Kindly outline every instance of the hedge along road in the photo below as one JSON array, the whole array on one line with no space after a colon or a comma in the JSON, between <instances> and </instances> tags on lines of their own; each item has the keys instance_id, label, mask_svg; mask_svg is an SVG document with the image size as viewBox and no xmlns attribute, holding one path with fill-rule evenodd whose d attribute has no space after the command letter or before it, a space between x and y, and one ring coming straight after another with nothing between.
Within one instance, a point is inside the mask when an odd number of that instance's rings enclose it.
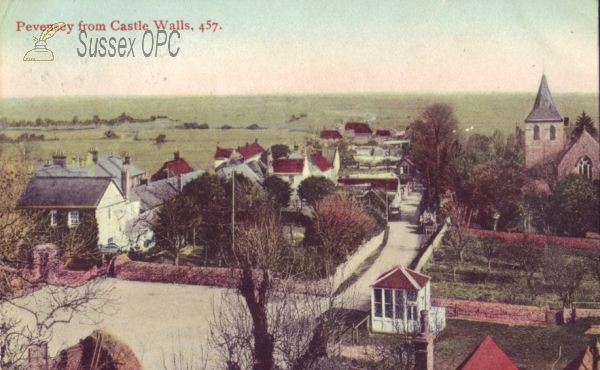
<instances>
[{"instance_id":1,"label":"hedge along road","mask_svg":"<svg viewBox=\"0 0 600 370\"><path fill-rule=\"evenodd\" d=\"M376 279L379 275L397 265L408 267L415 257L422 242L426 240L424 236L419 234L417 228L419 215L418 214L418 208L421 198L421 193L415 190L402 201L401 208L401 219L398 221L390 221L389 224L390 229L387 243L371 266L363 273L357 281L343 292L341 302L346 302L350 300L357 300L356 307L365 310L370 308L371 291L369 286L374 283Z\"/></svg>"}]
</instances>

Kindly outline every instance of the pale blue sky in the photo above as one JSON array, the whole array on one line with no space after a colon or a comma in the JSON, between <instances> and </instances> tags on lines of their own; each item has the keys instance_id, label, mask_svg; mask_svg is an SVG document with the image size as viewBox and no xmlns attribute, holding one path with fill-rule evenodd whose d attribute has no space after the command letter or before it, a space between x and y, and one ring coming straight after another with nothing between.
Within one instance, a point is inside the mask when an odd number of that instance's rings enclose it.
<instances>
[{"instance_id":1,"label":"pale blue sky","mask_svg":"<svg viewBox=\"0 0 600 370\"><path fill-rule=\"evenodd\" d=\"M598 92L598 3L594 0L565 1L561 0L519 1L443 0L237 1L88 1L5 1L0 2L0 96L171 94L244 94L374 92L535 91L544 69L553 92ZM141 20L155 32L154 19L186 20L196 31L181 31L180 52L174 59L165 50L156 57L143 57L141 47L143 32L88 32L88 39L99 37L136 37L135 58L80 58L76 48L82 48L77 29L77 22L110 24L115 18L125 23ZM16 31L18 20L31 24L63 22L76 25L71 35L60 32L47 41L55 56L54 62L23 62L22 58L34 45L33 36L39 37L39 32ZM207 19L218 21L223 28L215 33L200 33L196 28Z\"/></svg>"}]
</instances>

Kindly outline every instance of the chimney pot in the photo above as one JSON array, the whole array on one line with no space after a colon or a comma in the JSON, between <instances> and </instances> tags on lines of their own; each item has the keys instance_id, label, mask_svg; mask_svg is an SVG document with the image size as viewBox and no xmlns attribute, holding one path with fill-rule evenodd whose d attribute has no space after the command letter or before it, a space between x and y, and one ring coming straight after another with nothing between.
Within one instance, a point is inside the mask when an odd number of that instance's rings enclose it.
<instances>
[{"instance_id":1,"label":"chimney pot","mask_svg":"<svg viewBox=\"0 0 600 370\"><path fill-rule=\"evenodd\" d=\"M180 154L178 150L174 152L174 160L178 160L180 158Z\"/></svg>"}]
</instances>

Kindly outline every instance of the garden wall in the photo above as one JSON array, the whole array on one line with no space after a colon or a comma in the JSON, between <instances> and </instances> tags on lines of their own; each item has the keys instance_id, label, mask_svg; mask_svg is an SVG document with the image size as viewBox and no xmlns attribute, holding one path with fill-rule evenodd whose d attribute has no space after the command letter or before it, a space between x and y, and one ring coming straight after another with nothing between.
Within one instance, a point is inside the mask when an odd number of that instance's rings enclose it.
<instances>
[{"instance_id":1,"label":"garden wall","mask_svg":"<svg viewBox=\"0 0 600 370\"><path fill-rule=\"evenodd\" d=\"M543 247L549 245L557 246L566 248L583 249L595 249L600 248L600 239L585 238L565 237L553 236L531 233L516 233L477 229L465 229L466 234L482 237L486 237L491 238L509 243L521 243Z\"/></svg>"},{"instance_id":2,"label":"garden wall","mask_svg":"<svg viewBox=\"0 0 600 370\"><path fill-rule=\"evenodd\" d=\"M431 256L435 248L438 248L447 229L447 224L445 223L439 228L437 232L433 233L427 242L422 246L420 248L417 255L410 265L409 268L415 271L419 272L427 262Z\"/></svg>"},{"instance_id":3,"label":"garden wall","mask_svg":"<svg viewBox=\"0 0 600 370\"><path fill-rule=\"evenodd\" d=\"M458 318L479 321L497 322L502 323L524 325L541 325L557 323L556 313L548 314L549 310L545 307L518 305L488 302L464 300L442 297L432 297L432 304L436 306L441 306L446 308L446 318Z\"/></svg>"}]
</instances>

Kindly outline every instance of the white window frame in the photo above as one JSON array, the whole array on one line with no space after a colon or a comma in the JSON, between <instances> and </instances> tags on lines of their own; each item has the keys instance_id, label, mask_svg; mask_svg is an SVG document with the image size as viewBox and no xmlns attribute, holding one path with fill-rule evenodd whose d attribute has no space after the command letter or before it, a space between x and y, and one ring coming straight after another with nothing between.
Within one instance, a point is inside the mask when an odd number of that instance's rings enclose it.
<instances>
[{"instance_id":1,"label":"white window frame","mask_svg":"<svg viewBox=\"0 0 600 370\"><path fill-rule=\"evenodd\" d=\"M79 225L80 221L80 215L78 210L72 210L68 212L68 225L71 226L75 226Z\"/></svg>"},{"instance_id":2,"label":"white window frame","mask_svg":"<svg viewBox=\"0 0 600 370\"><path fill-rule=\"evenodd\" d=\"M53 226L57 226L58 222L58 211L55 209L51 210L50 211L50 225Z\"/></svg>"}]
</instances>

